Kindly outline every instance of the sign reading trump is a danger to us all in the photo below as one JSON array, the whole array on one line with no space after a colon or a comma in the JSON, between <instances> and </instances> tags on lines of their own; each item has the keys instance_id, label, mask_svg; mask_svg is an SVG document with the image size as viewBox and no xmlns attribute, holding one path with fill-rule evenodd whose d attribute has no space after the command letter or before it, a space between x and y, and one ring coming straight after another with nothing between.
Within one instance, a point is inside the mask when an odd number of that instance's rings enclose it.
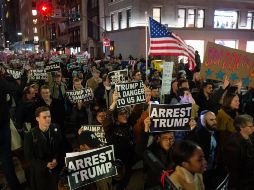
<instances>
[{"instance_id":1,"label":"sign reading trump is a danger to us all","mask_svg":"<svg viewBox=\"0 0 254 190\"><path fill-rule=\"evenodd\" d=\"M151 124L151 129L150 127L151 132L175 131L184 130L190 130L189 121L190 121L192 106L191 104L178 104L174 105L158 104L151 104L150 112Z\"/></svg>"},{"instance_id":2,"label":"sign reading trump is a danger to us all","mask_svg":"<svg viewBox=\"0 0 254 190\"><path fill-rule=\"evenodd\" d=\"M113 163L115 161L113 145L112 145L100 148L76 153L67 153L65 158L66 166L68 169L69 173L68 178L68 182L71 189L76 189L83 186L90 184L102 179L117 175L117 170Z\"/></svg>"}]
</instances>

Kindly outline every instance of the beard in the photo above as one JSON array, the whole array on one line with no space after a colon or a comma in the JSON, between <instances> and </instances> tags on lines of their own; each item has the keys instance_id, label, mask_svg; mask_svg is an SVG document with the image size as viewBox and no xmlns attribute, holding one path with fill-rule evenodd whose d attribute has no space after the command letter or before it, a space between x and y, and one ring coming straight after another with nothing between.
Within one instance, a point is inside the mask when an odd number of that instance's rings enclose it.
<instances>
[{"instance_id":1,"label":"beard","mask_svg":"<svg viewBox=\"0 0 254 190\"><path fill-rule=\"evenodd\" d=\"M213 131L217 128L217 124L214 124L210 125L206 120L206 126L209 130Z\"/></svg>"}]
</instances>

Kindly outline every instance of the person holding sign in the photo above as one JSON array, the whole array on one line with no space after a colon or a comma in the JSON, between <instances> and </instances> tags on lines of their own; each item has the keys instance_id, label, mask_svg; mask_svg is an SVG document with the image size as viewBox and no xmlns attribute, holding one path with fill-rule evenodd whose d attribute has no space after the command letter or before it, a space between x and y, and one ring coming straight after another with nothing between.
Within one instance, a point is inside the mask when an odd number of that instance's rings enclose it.
<instances>
[{"instance_id":1,"label":"person holding sign","mask_svg":"<svg viewBox=\"0 0 254 190\"><path fill-rule=\"evenodd\" d=\"M175 141L174 136L174 132L168 132L154 133L152 134L153 140L151 145L147 148L146 149L148 142L151 122L149 117L148 117L144 120L143 129L143 130L141 134L141 142L140 142L136 145L136 149L139 155L142 155L144 160L144 171L147 176L145 182L145 189L154 189L159 188L160 190L161 184L161 174L157 172L157 166L153 166L150 162L149 155L152 153L155 158L159 160L162 164L165 171L169 170L173 167L173 163L171 159L171 147ZM163 171L158 171L161 172Z\"/></svg>"},{"instance_id":2,"label":"person holding sign","mask_svg":"<svg viewBox=\"0 0 254 190\"><path fill-rule=\"evenodd\" d=\"M72 104L71 120L76 124L76 129L78 129L80 128L82 124L88 124L88 120L87 105L88 105L87 102L85 102L81 101L83 102L78 102L74 104ZM81 83L81 80L77 78L75 78L73 82L73 90L80 90L84 89L84 88Z\"/></svg>"},{"instance_id":3,"label":"person holding sign","mask_svg":"<svg viewBox=\"0 0 254 190\"><path fill-rule=\"evenodd\" d=\"M26 160L30 163L30 177L31 177L30 181L31 189L36 190L53 190L57 189L57 175L62 166L64 154L62 146L63 145L62 136L59 127L56 125L51 124L51 118L50 111L48 107L38 107L35 112L36 119L38 123L38 126L34 128L29 132L25 133L24 148L24 152Z\"/></svg>"},{"instance_id":4,"label":"person holding sign","mask_svg":"<svg viewBox=\"0 0 254 190\"><path fill-rule=\"evenodd\" d=\"M125 107L116 109L117 101L119 98L119 93L115 91L113 95L113 100L111 105L108 111L107 112L106 118L103 124L103 127L105 132L105 136L108 143L109 144L113 144L114 146L115 153L116 159L120 159L123 163L124 164L123 168L122 168L125 172L124 176L119 184L124 188L127 184L128 183L131 172L131 168L135 161L135 154L133 141L132 134L132 126L129 125L129 120L130 120L128 112L126 108Z\"/></svg>"},{"instance_id":5,"label":"person holding sign","mask_svg":"<svg viewBox=\"0 0 254 190\"><path fill-rule=\"evenodd\" d=\"M214 85L212 81L206 80L208 81L203 81L202 86L200 92L197 93L195 97L194 97L197 104L200 108L199 111L199 115L202 111L207 110L209 110L217 114L220 107L220 106L219 102L230 83L229 80L230 79L226 76L223 83L223 86L217 90L212 90L214 89Z\"/></svg>"},{"instance_id":6,"label":"person holding sign","mask_svg":"<svg viewBox=\"0 0 254 190\"><path fill-rule=\"evenodd\" d=\"M78 137L79 149L80 152L87 151L95 149L100 148L102 144L100 141L93 132L86 130L80 133ZM113 178L109 177L104 179L85 185L86 186L80 188L78 189L91 190L112 190L112 179ZM90 166L92 161L97 163L101 161L103 158L102 159L97 157L98 158L94 158L91 162L87 157L85 165L86 163L89 167ZM62 189L67 185L65 181L65 179L64 179L59 182L59 187ZM88 180L87 180L88 182L90 181Z\"/></svg>"}]
</instances>

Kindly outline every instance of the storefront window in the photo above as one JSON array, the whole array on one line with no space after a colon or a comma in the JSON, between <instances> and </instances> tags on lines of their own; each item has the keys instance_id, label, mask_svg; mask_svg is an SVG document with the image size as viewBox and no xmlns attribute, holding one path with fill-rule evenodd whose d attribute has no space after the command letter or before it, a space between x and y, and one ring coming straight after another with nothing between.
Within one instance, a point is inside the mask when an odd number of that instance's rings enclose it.
<instances>
[{"instance_id":1,"label":"storefront window","mask_svg":"<svg viewBox=\"0 0 254 190\"><path fill-rule=\"evenodd\" d=\"M231 29L236 29L237 27L238 12L236 11L225 11L215 10L214 19L214 28Z\"/></svg>"}]
</instances>

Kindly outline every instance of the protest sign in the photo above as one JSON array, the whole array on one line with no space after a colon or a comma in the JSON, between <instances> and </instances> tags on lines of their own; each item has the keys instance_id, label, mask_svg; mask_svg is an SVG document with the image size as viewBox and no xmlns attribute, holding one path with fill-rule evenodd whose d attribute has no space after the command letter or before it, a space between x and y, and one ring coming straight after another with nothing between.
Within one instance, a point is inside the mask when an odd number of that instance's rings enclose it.
<instances>
[{"instance_id":1,"label":"protest sign","mask_svg":"<svg viewBox=\"0 0 254 190\"><path fill-rule=\"evenodd\" d=\"M88 61L88 59L83 56L85 55L76 55L76 62L79 63L87 63Z\"/></svg>"},{"instance_id":2,"label":"protest sign","mask_svg":"<svg viewBox=\"0 0 254 190\"><path fill-rule=\"evenodd\" d=\"M102 125L83 125L82 127L84 131L86 130L94 132L94 133L104 145L105 144L107 143L105 136L105 133L103 129Z\"/></svg>"},{"instance_id":3,"label":"protest sign","mask_svg":"<svg viewBox=\"0 0 254 190\"><path fill-rule=\"evenodd\" d=\"M36 61L35 64L38 68L39 67L44 68L44 61Z\"/></svg>"},{"instance_id":4,"label":"protest sign","mask_svg":"<svg viewBox=\"0 0 254 190\"><path fill-rule=\"evenodd\" d=\"M68 179L68 183L71 189L76 189L78 188L97 181L102 179L117 175L117 170L113 163L115 160L113 145L112 145L100 148L82 152L74 154L67 154L67 157L65 158L66 168L67 166L69 172Z\"/></svg>"},{"instance_id":5,"label":"protest sign","mask_svg":"<svg viewBox=\"0 0 254 190\"><path fill-rule=\"evenodd\" d=\"M57 55L53 55L52 57L51 55L49 62L54 63L58 62L62 62L61 58Z\"/></svg>"},{"instance_id":6,"label":"protest sign","mask_svg":"<svg viewBox=\"0 0 254 190\"><path fill-rule=\"evenodd\" d=\"M23 66L29 64L29 63L28 59L23 59L21 60L20 61L20 62Z\"/></svg>"},{"instance_id":7,"label":"protest sign","mask_svg":"<svg viewBox=\"0 0 254 190\"><path fill-rule=\"evenodd\" d=\"M132 82L117 84L115 87L116 91L120 93L120 96L121 98L117 100L117 108L126 106L127 105L131 105L136 104L145 103L146 99L145 97L143 81L134 81L136 82Z\"/></svg>"},{"instance_id":8,"label":"protest sign","mask_svg":"<svg viewBox=\"0 0 254 190\"><path fill-rule=\"evenodd\" d=\"M45 68L46 72L48 72L59 71L60 69L60 63L51 63L53 64L46 65Z\"/></svg>"},{"instance_id":9,"label":"protest sign","mask_svg":"<svg viewBox=\"0 0 254 190\"><path fill-rule=\"evenodd\" d=\"M17 64L21 61L18 59L13 59L9 61L11 62L9 63L13 64Z\"/></svg>"},{"instance_id":10,"label":"protest sign","mask_svg":"<svg viewBox=\"0 0 254 190\"><path fill-rule=\"evenodd\" d=\"M201 67L201 76L210 79L221 81L227 76L229 77L230 81L235 81L242 80L244 86L254 86L254 54L239 50L226 47L209 42L208 42L204 58L204 61Z\"/></svg>"},{"instance_id":11,"label":"protest sign","mask_svg":"<svg viewBox=\"0 0 254 190\"><path fill-rule=\"evenodd\" d=\"M93 100L93 96L92 89L90 88L84 88L86 89L76 90L66 91L66 95L68 99L69 99L71 103L78 103L87 102Z\"/></svg>"},{"instance_id":12,"label":"protest sign","mask_svg":"<svg viewBox=\"0 0 254 190\"><path fill-rule=\"evenodd\" d=\"M11 75L14 79L20 79L21 77L21 71L17 70L10 69L6 69L6 72Z\"/></svg>"},{"instance_id":13,"label":"protest sign","mask_svg":"<svg viewBox=\"0 0 254 190\"><path fill-rule=\"evenodd\" d=\"M151 126L150 128L151 132L175 131L188 130L190 130L189 121L190 121L192 106L191 104L178 104L174 105L160 104L151 104L150 111L149 116L150 114L151 122Z\"/></svg>"},{"instance_id":14,"label":"protest sign","mask_svg":"<svg viewBox=\"0 0 254 190\"><path fill-rule=\"evenodd\" d=\"M31 71L31 80L47 80L48 76L45 70L43 69L34 69L32 70Z\"/></svg>"},{"instance_id":15,"label":"protest sign","mask_svg":"<svg viewBox=\"0 0 254 190\"><path fill-rule=\"evenodd\" d=\"M113 71L108 73L108 78L109 76L110 83L112 86L116 84L124 82L128 80L128 70L126 69L124 70L119 70Z\"/></svg>"},{"instance_id":16,"label":"protest sign","mask_svg":"<svg viewBox=\"0 0 254 190\"><path fill-rule=\"evenodd\" d=\"M173 72L173 67L174 63L172 62L165 62L163 66L163 70L162 83L161 94L169 94L171 89L172 76Z\"/></svg>"}]
</instances>

